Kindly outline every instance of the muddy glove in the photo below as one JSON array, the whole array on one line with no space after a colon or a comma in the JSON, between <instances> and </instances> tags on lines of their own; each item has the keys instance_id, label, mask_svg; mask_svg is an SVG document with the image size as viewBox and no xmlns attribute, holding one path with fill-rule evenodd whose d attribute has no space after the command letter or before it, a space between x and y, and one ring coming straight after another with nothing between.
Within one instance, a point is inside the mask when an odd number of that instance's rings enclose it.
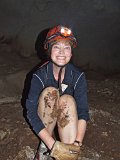
<instances>
[{"instance_id":1,"label":"muddy glove","mask_svg":"<svg viewBox=\"0 0 120 160\"><path fill-rule=\"evenodd\" d=\"M77 146L73 144L65 144L61 142L57 141L56 140L55 144L54 144L50 154L50 156L55 158L57 160L77 160L80 153L80 146Z\"/></svg>"}]
</instances>

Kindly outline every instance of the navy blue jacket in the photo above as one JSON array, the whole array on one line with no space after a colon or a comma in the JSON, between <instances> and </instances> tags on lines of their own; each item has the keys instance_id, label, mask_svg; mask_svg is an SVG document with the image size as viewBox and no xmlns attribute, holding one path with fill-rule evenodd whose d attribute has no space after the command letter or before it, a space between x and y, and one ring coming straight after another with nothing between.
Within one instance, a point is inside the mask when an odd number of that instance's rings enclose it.
<instances>
[{"instance_id":1,"label":"navy blue jacket","mask_svg":"<svg viewBox=\"0 0 120 160\"><path fill-rule=\"evenodd\" d=\"M38 115L37 113L38 107L38 100L40 95L44 88L51 86L57 88L58 88L58 83L55 79L53 73L53 71L52 66L53 68L52 62L48 62L48 63L39 68L33 75L31 82L31 86L29 92L28 97L26 101L27 115L27 117L33 129L36 133L37 134L45 127ZM76 101L77 107L78 119L90 120L89 119L89 112L87 98L87 85L84 72L81 72L78 68L73 65L69 63L69 64L66 65L65 71L65 75L64 79L62 83L68 85L68 86L64 92L62 93L64 94L68 94L74 97L75 101Z\"/></svg>"}]
</instances>

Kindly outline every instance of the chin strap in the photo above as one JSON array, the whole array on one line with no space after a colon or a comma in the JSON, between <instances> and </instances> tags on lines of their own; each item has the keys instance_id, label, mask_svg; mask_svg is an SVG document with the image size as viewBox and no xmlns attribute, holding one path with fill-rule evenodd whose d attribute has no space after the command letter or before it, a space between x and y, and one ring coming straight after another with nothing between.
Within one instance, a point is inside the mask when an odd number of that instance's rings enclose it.
<instances>
[{"instance_id":1,"label":"chin strap","mask_svg":"<svg viewBox=\"0 0 120 160\"><path fill-rule=\"evenodd\" d=\"M63 67L61 67L59 72L58 79L58 85L60 96L62 95L62 91L61 80L61 75Z\"/></svg>"}]
</instances>

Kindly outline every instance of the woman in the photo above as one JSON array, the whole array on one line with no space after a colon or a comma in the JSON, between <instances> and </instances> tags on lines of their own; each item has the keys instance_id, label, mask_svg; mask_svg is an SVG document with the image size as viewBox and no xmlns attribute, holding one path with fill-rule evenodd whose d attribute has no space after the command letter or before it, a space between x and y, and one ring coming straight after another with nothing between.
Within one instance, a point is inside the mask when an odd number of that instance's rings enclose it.
<instances>
[{"instance_id":1,"label":"woman","mask_svg":"<svg viewBox=\"0 0 120 160\"><path fill-rule=\"evenodd\" d=\"M58 25L52 28L48 32L44 46L48 53L50 61L45 64L38 69L33 75L30 89L26 103L27 112L27 116L30 123L33 129L40 138L43 143L41 143L40 148L42 150L47 151L45 148L51 150L56 140L53 135L54 129L57 124L60 141L66 144L82 145L82 142L85 134L87 122L89 118L87 99L87 88L85 76L83 72L82 72L76 67L70 63L72 55L72 49L76 47L77 43L76 39L70 29L66 27ZM42 151L41 150L39 156L35 159L40 159L42 155Z\"/></svg>"}]
</instances>

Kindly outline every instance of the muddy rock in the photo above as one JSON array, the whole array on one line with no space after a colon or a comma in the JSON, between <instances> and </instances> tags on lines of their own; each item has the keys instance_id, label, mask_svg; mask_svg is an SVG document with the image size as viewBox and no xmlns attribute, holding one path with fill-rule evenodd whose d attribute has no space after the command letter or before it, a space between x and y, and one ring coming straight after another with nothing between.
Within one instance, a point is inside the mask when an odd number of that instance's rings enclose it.
<instances>
[{"instance_id":1,"label":"muddy rock","mask_svg":"<svg viewBox=\"0 0 120 160\"><path fill-rule=\"evenodd\" d=\"M23 158L27 160L33 160L35 155L34 155L34 152L33 149L31 149L29 146L23 147L23 149L18 152L18 155L13 160L22 160ZM12 160L12 159L11 160Z\"/></svg>"}]
</instances>

